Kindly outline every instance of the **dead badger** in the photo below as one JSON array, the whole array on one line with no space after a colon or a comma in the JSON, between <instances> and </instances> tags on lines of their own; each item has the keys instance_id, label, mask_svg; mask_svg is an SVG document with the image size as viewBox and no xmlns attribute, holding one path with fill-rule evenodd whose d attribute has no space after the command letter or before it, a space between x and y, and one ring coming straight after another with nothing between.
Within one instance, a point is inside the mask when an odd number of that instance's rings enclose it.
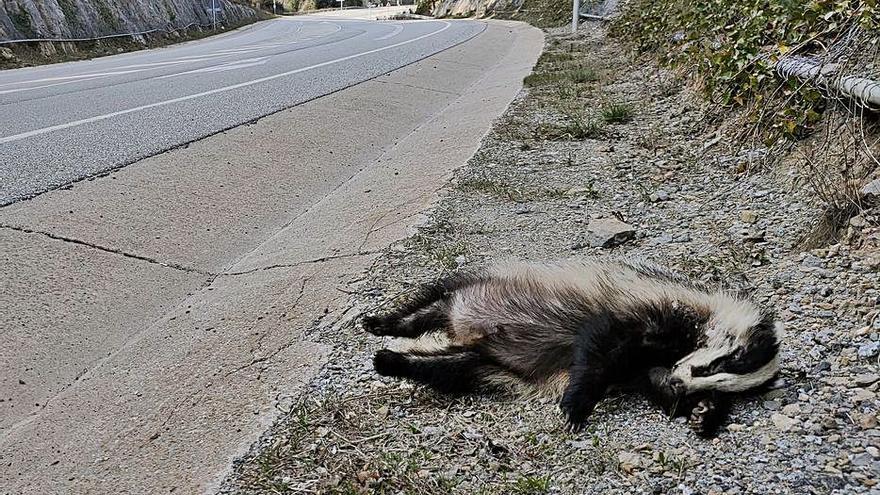
<instances>
[{"instance_id":1,"label":"dead badger","mask_svg":"<svg viewBox=\"0 0 880 495\"><path fill-rule=\"evenodd\" d=\"M609 386L640 382L647 387L652 397L671 414L689 414L692 427L700 434L710 434L725 415L725 396L760 386L776 376L781 325L750 301L723 291L711 291L661 267L638 262L593 260L538 264L510 262L455 274L423 287L401 305L386 315L364 317L363 324L368 333L415 339L405 351L380 350L374 357L374 367L380 375L404 378L453 394L501 385L525 385L535 391L561 395L561 407L572 430L580 429Z\"/></svg>"}]
</instances>

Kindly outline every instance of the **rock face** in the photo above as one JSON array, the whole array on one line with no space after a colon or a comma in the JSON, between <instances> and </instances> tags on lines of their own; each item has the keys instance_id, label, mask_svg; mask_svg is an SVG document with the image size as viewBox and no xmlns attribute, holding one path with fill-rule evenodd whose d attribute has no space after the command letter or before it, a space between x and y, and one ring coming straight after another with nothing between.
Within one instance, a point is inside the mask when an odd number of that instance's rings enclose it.
<instances>
[{"instance_id":1,"label":"rock face","mask_svg":"<svg viewBox=\"0 0 880 495\"><path fill-rule=\"evenodd\" d=\"M491 12L500 12L516 10L522 6L524 0L441 0L436 3L432 14L438 17L447 16L452 16L475 15L481 17Z\"/></svg>"},{"instance_id":2,"label":"rock face","mask_svg":"<svg viewBox=\"0 0 880 495\"><path fill-rule=\"evenodd\" d=\"M152 30L178 28L193 24L207 25L212 21L211 14L204 6L212 4L210 0L13 0L0 3L0 40L39 38L87 38L114 34ZM217 15L218 22L230 24L256 15L256 11L247 6L227 0L216 0L216 5L220 10Z\"/></svg>"}]
</instances>

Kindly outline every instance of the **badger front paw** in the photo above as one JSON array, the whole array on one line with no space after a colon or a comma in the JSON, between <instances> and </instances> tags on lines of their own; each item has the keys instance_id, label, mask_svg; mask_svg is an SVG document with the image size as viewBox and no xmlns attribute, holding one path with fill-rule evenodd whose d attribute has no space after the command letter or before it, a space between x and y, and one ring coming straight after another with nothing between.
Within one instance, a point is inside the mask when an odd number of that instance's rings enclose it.
<instances>
[{"instance_id":1,"label":"badger front paw","mask_svg":"<svg viewBox=\"0 0 880 495\"><path fill-rule=\"evenodd\" d=\"M688 419L688 423L694 432L703 437L712 437L719 425L721 413L719 407L713 400L707 398L699 400L692 409Z\"/></svg>"},{"instance_id":2,"label":"badger front paw","mask_svg":"<svg viewBox=\"0 0 880 495\"><path fill-rule=\"evenodd\" d=\"M565 430L571 433L577 433L583 430L587 424L587 420L597 404L597 401L577 395L566 391L560 403L560 407L565 417L566 422L565 426Z\"/></svg>"},{"instance_id":3,"label":"badger front paw","mask_svg":"<svg viewBox=\"0 0 880 495\"><path fill-rule=\"evenodd\" d=\"M362 320L362 326L367 333L378 336L390 335L387 317L386 318L374 315L367 315Z\"/></svg>"}]
</instances>

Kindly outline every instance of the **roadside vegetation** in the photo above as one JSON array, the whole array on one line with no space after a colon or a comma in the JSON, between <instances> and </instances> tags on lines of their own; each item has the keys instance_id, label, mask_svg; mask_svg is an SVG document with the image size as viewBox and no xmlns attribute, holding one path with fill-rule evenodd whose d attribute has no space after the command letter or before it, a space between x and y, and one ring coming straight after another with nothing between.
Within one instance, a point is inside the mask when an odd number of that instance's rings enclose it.
<instances>
[{"instance_id":1,"label":"roadside vegetation","mask_svg":"<svg viewBox=\"0 0 880 495\"><path fill-rule=\"evenodd\" d=\"M736 172L749 173L756 167L772 168L782 162L799 170L791 187L810 187L826 208L812 232L803 239L804 248L835 242L846 230L847 222L865 207L859 188L878 172L880 152L876 114L832 90L796 79L781 80L775 66L782 57L809 56L832 79L851 75L880 81L880 7L875 0L838 1L826 0L712 0L704 2L684 2L676 0L633 0L625 3L622 14L613 24L611 32L639 53L677 71L685 80L694 82L714 108L710 112L718 119L729 122L722 134L729 145L752 150L753 157Z\"/></svg>"}]
</instances>

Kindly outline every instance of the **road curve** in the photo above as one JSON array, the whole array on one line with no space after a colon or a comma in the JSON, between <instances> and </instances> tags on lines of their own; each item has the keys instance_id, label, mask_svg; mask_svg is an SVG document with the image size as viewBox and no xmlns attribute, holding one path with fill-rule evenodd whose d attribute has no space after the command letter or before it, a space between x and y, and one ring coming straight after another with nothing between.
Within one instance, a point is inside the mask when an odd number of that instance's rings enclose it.
<instances>
[{"instance_id":1,"label":"road curve","mask_svg":"<svg viewBox=\"0 0 880 495\"><path fill-rule=\"evenodd\" d=\"M297 17L271 20L223 35L161 49L142 51L91 60L0 72L0 207L116 168L353 85L427 57L473 37L485 28L482 23L434 21L379 22L362 20ZM356 130L340 129L341 135Z\"/></svg>"}]
</instances>

